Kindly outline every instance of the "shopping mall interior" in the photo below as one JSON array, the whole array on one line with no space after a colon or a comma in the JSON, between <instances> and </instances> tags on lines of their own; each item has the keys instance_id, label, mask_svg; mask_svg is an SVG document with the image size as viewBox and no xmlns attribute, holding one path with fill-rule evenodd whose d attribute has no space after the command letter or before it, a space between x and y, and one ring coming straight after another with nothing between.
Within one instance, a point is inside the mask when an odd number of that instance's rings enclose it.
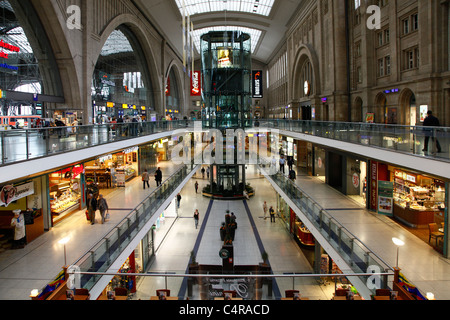
<instances>
[{"instance_id":1,"label":"shopping mall interior","mask_svg":"<svg viewBox=\"0 0 450 320\"><path fill-rule=\"evenodd\" d=\"M450 1L338 0L99 0L95 1L11 0L0 2L0 151L0 301L88 300L269 301L296 300L323 301L340 300L450 300L450 231L449 226L450 134Z\"/></svg>"}]
</instances>

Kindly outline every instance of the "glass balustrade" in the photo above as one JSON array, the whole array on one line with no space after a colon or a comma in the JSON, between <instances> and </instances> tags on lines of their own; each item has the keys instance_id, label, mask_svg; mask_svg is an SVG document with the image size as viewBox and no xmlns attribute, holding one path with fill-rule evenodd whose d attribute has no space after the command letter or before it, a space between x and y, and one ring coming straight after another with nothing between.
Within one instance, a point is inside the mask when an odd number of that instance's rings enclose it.
<instances>
[{"instance_id":1,"label":"glass balustrade","mask_svg":"<svg viewBox=\"0 0 450 320\"><path fill-rule=\"evenodd\" d=\"M58 127L35 129L0 131L0 143L1 153L0 166L16 162L39 158L76 150L139 137L186 128L193 130L195 121L189 120L133 123L95 125L72 127ZM258 128L275 129L305 134L330 139L372 147L381 148L418 156L428 157L444 161L450 160L450 128L444 127L431 127L377 124L292 120L259 120ZM430 141L426 148L426 140Z\"/></svg>"},{"instance_id":2,"label":"glass balustrade","mask_svg":"<svg viewBox=\"0 0 450 320\"><path fill-rule=\"evenodd\" d=\"M179 120L175 121L146 122L136 123L108 124L71 127L57 127L34 129L12 130L0 131L0 141L1 153L0 165L10 164L16 162L39 158L106 144L164 132L168 132L179 129L193 128L194 121L184 120Z\"/></svg>"},{"instance_id":3,"label":"glass balustrade","mask_svg":"<svg viewBox=\"0 0 450 320\"><path fill-rule=\"evenodd\" d=\"M276 129L299 133L372 147L381 148L419 156L424 156L446 161L450 160L450 128L446 127L434 127L412 126L381 124L359 123L291 120L260 120L260 127L271 129Z\"/></svg>"},{"instance_id":4,"label":"glass balustrade","mask_svg":"<svg viewBox=\"0 0 450 320\"><path fill-rule=\"evenodd\" d=\"M191 164L190 166L184 166L180 169L164 182L159 188L155 190L126 217L119 223L102 239L96 244L85 254L73 264L83 272L105 272L119 256L125 248L129 245L166 200L170 197L175 190L190 173L199 168ZM85 275L81 277L81 288L91 289L99 279L101 277L94 275Z\"/></svg>"},{"instance_id":5,"label":"glass balustrade","mask_svg":"<svg viewBox=\"0 0 450 320\"><path fill-rule=\"evenodd\" d=\"M349 278L354 277L354 274L313 274L307 273L303 274L295 273L273 274L265 274L261 272L239 271L232 274L214 274L210 272L203 274L187 274L181 270L172 270L170 271L156 271L145 273L135 273L119 274L124 279L129 276L134 281L139 278L139 292L133 292L127 290L127 296L115 297L120 300L158 300L163 299L158 295L161 291L165 292L165 300L188 300L192 301L223 300L227 293L231 293L232 300L303 300L371 300L373 295L362 294L349 282ZM103 272L81 272L70 273L74 277L84 277L89 276L92 280L104 276L114 276L118 274ZM366 282L371 282L370 278L391 276L391 273L365 273L358 276ZM114 284L110 283L104 291L114 291ZM107 300L106 295L102 295L99 300ZM315 286L320 286L320 290L311 290ZM377 295L375 290L373 296Z\"/></svg>"},{"instance_id":6,"label":"glass balustrade","mask_svg":"<svg viewBox=\"0 0 450 320\"><path fill-rule=\"evenodd\" d=\"M369 268L374 268L386 272L393 271L393 268L386 263L367 247L355 236L336 220L297 185L282 173L270 174L270 163L268 159L261 159L261 171L267 178L280 187L280 188L286 195L296 205L328 243L335 249L356 274L368 272Z\"/></svg>"}]
</instances>

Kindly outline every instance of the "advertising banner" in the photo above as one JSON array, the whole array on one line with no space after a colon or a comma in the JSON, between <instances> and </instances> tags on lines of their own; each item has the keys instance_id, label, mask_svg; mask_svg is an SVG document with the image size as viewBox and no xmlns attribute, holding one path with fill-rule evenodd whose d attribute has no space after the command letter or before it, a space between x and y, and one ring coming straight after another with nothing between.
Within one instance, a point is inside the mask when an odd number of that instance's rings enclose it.
<instances>
[{"instance_id":1,"label":"advertising banner","mask_svg":"<svg viewBox=\"0 0 450 320\"><path fill-rule=\"evenodd\" d=\"M257 70L252 72L252 88L253 98L263 98L263 77L262 72L261 70Z\"/></svg>"},{"instance_id":2,"label":"advertising banner","mask_svg":"<svg viewBox=\"0 0 450 320\"><path fill-rule=\"evenodd\" d=\"M191 82L191 96L201 96L201 72L199 71L195 71L192 73Z\"/></svg>"},{"instance_id":3,"label":"advertising banner","mask_svg":"<svg viewBox=\"0 0 450 320\"><path fill-rule=\"evenodd\" d=\"M9 185L3 187L0 192L0 206L8 207L11 203L20 199L34 194L34 182L30 182L22 185L17 186Z\"/></svg>"}]
</instances>

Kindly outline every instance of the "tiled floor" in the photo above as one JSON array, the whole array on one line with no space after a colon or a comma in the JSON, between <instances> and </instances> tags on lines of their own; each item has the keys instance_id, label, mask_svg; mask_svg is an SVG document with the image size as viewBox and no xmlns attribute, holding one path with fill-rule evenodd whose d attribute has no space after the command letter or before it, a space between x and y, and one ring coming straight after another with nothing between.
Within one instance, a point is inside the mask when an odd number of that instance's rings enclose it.
<instances>
[{"instance_id":1,"label":"tiled floor","mask_svg":"<svg viewBox=\"0 0 450 320\"><path fill-rule=\"evenodd\" d=\"M210 201L199 194L195 194L193 186L195 181L199 181L200 185L205 184L205 180L199 179L192 179L182 192L183 200L180 210L181 219L178 219L160 249L149 271L153 273L168 271L180 274L185 273L190 257L190 252L194 249L197 238L201 237L196 257L198 264L223 265L219 254L222 244L219 233L219 229L224 220L226 209L234 213L238 224L234 244L235 265L257 265L262 262L260 244L268 254L273 273L279 275L286 273L313 273L312 267L298 246L289 234L279 218L275 223L263 219L262 206L264 201L276 208L276 195L271 185L251 167L247 173L248 180L256 189L256 195L247 202L250 213L261 241L259 245L243 201L214 201L207 222L201 219L199 229L195 230L192 214L197 207L203 217ZM334 285L320 286L317 279L296 279L293 285L293 278L277 278L276 284L280 293L284 296L284 291L295 288L301 291L304 296L314 300L330 300L334 291ZM145 300L156 293L156 289L164 289L166 285L165 279L148 277L143 277L138 283L138 291L134 298ZM171 290L171 295L177 295L182 284L181 280L169 277L167 281L167 288ZM191 299L199 299L198 293L194 292ZM200 235L200 228L203 224L204 232ZM187 296L183 290L182 296ZM188 202L183 202L187 198Z\"/></svg>"}]
</instances>

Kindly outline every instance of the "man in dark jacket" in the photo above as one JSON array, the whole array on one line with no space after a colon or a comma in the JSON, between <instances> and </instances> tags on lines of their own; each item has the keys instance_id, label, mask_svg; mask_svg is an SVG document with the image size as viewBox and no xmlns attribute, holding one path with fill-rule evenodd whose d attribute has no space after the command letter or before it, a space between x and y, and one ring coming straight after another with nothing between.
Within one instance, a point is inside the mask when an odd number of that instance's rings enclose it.
<instances>
[{"instance_id":1,"label":"man in dark jacket","mask_svg":"<svg viewBox=\"0 0 450 320\"><path fill-rule=\"evenodd\" d=\"M95 215L97 208L98 203L95 195L91 194L88 195L87 207L91 224L92 225L96 224L95 223Z\"/></svg>"},{"instance_id":2,"label":"man in dark jacket","mask_svg":"<svg viewBox=\"0 0 450 320\"><path fill-rule=\"evenodd\" d=\"M433 129L429 128L431 129L425 129L425 136L424 149L421 151L428 152L428 146L430 137L432 138L433 144L433 146L435 141L436 143L437 150L440 154L442 151L439 141L438 141L433 133ZM428 115L424 121L423 127L439 127L440 125L438 118L437 119L434 115L433 117L432 111L428 111ZM434 149L434 145L433 148L433 152L435 152Z\"/></svg>"},{"instance_id":3,"label":"man in dark jacket","mask_svg":"<svg viewBox=\"0 0 450 320\"><path fill-rule=\"evenodd\" d=\"M157 186L157 187L161 185L162 183L162 172L160 168L159 166L155 173L155 178Z\"/></svg>"}]
</instances>

